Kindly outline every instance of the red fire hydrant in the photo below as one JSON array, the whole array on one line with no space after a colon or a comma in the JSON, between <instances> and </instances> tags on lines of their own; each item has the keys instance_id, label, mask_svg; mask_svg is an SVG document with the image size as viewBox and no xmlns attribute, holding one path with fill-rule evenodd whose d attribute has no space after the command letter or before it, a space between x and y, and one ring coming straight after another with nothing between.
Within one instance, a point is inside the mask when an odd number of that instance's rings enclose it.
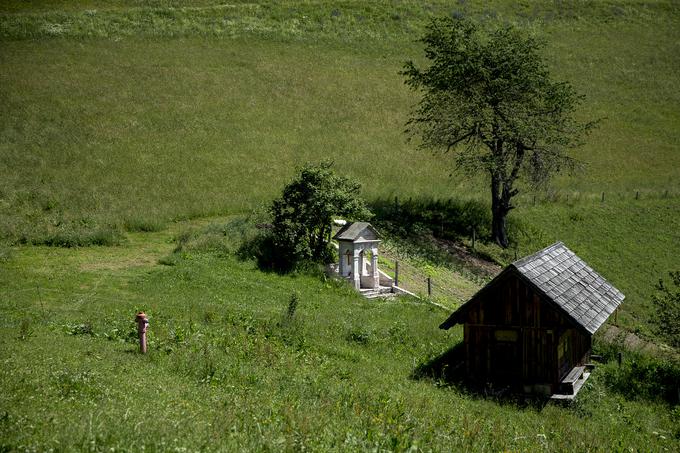
<instances>
[{"instance_id":1,"label":"red fire hydrant","mask_svg":"<svg viewBox=\"0 0 680 453\"><path fill-rule=\"evenodd\" d=\"M147 344L146 333L149 322L147 316L144 312L138 312L135 319L136 319L140 344L140 352L144 355L147 351Z\"/></svg>"}]
</instances>

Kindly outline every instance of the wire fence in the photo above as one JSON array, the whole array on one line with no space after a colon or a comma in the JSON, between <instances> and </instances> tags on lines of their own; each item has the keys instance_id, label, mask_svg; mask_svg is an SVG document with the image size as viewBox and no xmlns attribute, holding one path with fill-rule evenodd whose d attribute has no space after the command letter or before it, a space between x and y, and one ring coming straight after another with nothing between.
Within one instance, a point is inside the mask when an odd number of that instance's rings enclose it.
<instances>
[{"instance_id":1,"label":"wire fence","mask_svg":"<svg viewBox=\"0 0 680 453\"><path fill-rule=\"evenodd\" d=\"M403 260L395 260L393 264L389 263L383 265L384 269L391 277L395 279L395 284L401 288L413 293L422 298L432 299L443 302L451 308L461 304L468 299L469 294L449 285L444 282L445 278L438 279L437 277L430 275L425 271L414 266Z\"/></svg>"},{"instance_id":2,"label":"wire fence","mask_svg":"<svg viewBox=\"0 0 680 453\"><path fill-rule=\"evenodd\" d=\"M674 199L680 197L680 192L676 190L662 189L650 189L640 188L640 189L621 191L580 191L558 190L549 190L540 194L536 193L523 193L516 196L515 200L523 205L528 206L540 204L559 203L569 204L572 203L591 201L597 201L604 203L611 201L633 201Z\"/></svg>"}]
</instances>

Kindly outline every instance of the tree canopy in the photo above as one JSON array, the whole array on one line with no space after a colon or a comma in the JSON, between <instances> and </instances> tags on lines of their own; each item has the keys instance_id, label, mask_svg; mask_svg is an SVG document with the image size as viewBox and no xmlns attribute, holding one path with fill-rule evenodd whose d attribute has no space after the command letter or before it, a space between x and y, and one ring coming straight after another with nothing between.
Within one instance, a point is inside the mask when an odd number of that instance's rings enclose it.
<instances>
[{"instance_id":1,"label":"tree canopy","mask_svg":"<svg viewBox=\"0 0 680 453\"><path fill-rule=\"evenodd\" d=\"M508 247L506 216L513 207L511 200L519 191L517 183L521 180L533 185L541 185L564 168L572 168L576 162L565 153L570 148L581 145L585 134L595 123L578 121L573 114L582 100L568 82L553 81L541 53L543 42L514 26L508 25L489 30L467 19L446 17L432 20L422 40L429 65L421 69L413 61L406 62L402 74L406 76L406 84L423 95L407 124L408 138L419 137L421 148L455 153L455 167L468 175L482 173L489 176L492 199L492 238L503 247Z\"/></svg>"},{"instance_id":2,"label":"tree canopy","mask_svg":"<svg viewBox=\"0 0 680 453\"><path fill-rule=\"evenodd\" d=\"M281 197L274 200L270 208L272 219L271 239L276 256L274 266L286 271L304 261L321 262L328 262L335 258L329 247L333 218L364 219L371 216L359 194L361 185L337 174L332 169L332 163L325 162L317 165L307 164L302 167L292 181L284 187Z\"/></svg>"}]
</instances>

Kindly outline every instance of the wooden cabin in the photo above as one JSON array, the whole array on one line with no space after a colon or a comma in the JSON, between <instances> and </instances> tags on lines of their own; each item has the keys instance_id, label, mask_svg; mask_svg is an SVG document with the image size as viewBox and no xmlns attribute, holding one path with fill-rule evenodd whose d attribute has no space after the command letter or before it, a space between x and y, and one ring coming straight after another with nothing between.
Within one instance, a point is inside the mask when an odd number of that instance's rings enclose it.
<instances>
[{"instance_id":1,"label":"wooden cabin","mask_svg":"<svg viewBox=\"0 0 680 453\"><path fill-rule=\"evenodd\" d=\"M573 398L588 375L585 365L589 360L593 335L618 307L625 296L597 273L563 244L559 242L511 264L450 316L439 328L448 329L457 324L464 324L465 371L468 378L475 381L511 386L529 393L538 393Z\"/></svg>"}]
</instances>

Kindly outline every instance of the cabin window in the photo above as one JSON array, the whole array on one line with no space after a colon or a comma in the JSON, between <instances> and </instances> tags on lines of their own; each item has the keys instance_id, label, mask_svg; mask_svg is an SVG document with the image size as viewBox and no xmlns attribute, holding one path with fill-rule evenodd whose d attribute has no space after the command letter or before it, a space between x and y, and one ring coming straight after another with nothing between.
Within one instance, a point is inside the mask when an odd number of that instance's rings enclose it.
<instances>
[{"instance_id":1,"label":"cabin window","mask_svg":"<svg viewBox=\"0 0 680 453\"><path fill-rule=\"evenodd\" d=\"M505 342L517 342L518 334L516 330L495 330L494 334L496 341Z\"/></svg>"},{"instance_id":2,"label":"cabin window","mask_svg":"<svg viewBox=\"0 0 680 453\"><path fill-rule=\"evenodd\" d=\"M347 249L345 256L346 254L346 264L349 266L351 263L351 252L348 250Z\"/></svg>"}]
</instances>

